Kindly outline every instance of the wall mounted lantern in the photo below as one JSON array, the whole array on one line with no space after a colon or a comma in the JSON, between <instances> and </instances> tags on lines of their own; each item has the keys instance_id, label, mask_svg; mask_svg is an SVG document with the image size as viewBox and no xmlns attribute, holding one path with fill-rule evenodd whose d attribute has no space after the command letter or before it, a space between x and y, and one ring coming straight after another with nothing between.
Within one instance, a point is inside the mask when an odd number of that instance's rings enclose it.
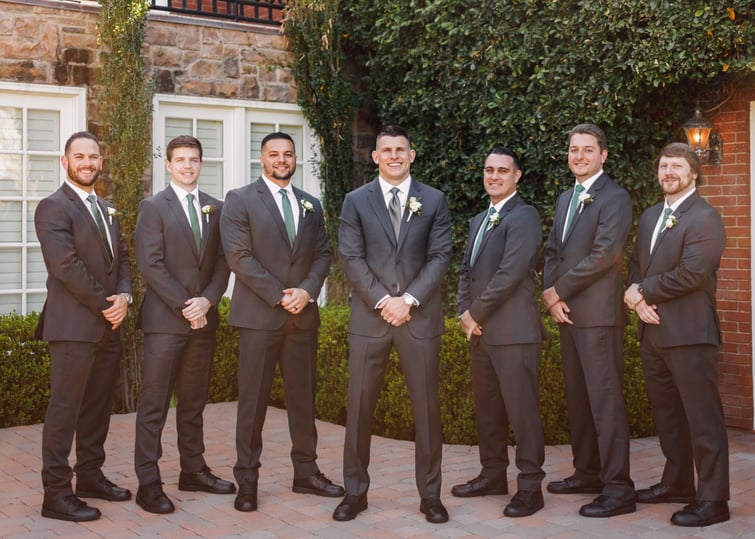
<instances>
[{"instance_id":1,"label":"wall mounted lantern","mask_svg":"<svg viewBox=\"0 0 755 539\"><path fill-rule=\"evenodd\" d=\"M702 164L709 164L720 165L723 155L723 142L718 130L714 130L711 122L703 116L701 109L698 104L695 109L694 115L683 124L688 143L698 155Z\"/></svg>"}]
</instances>

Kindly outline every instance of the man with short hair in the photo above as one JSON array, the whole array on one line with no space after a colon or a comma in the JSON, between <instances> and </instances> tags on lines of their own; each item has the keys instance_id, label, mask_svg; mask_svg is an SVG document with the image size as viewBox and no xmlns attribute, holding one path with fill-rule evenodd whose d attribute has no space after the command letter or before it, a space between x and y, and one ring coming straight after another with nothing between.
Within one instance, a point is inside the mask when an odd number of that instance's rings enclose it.
<instances>
[{"instance_id":1,"label":"man with short hair","mask_svg":"<svg viewBox=\"0 0 755 539\"><path fill-rule=\"evenodd\" d=\"M672 143L663 148L657 161L658 180L666 200L651 207L642 214L632 255L625 303L639 315L640 352L650 401L661 448L666 460L661 482L637 491L637 501L641 503L688 503L685 507L672 515L671 522L677 526L699 527L729 520L729 474L727 433L718 386L717 366L720 342L720 327L716 306L717 271L727 238L721 217L696 191L696 182L702 180L702 170L698 156L686 143ZM695 470L697 474L697 491L695 487Z\"/></svg>"},{"instance_id":2,"label":"man with short hair","mask_svg":"<svg viewBox=\"0 0 755 539\"><path fill-rule=\"evenodd\" d=\"M124 501L131 498L131 492L114 484L103 475L102 468L105 458L104 444L109 428L113 398L122 352L119 328L126 316L131 299L131 270L128 254L115 208L95 193L94 185L103 167L99 141L88 131L74 133L67 141L61 163L66 172L65 180L57 191L40 201L35 212L35 226L47 272L47 297L35 336L48 341L51 361L50 397L42 431L42 476L44 499L41 514L45 517L77 522L95 520L101 516L100 510L87 505L81 498L96 498L112 501ZM72 470L67 460L76 437L76 464ZM75 495L71 483L74 472L77 478Z\"/></svg>"},{"instance_id":3,"label":"man with short hair","mask_svg":"<svg viewBox=\"0 0 755 539\"><path fill-rule=\"evenodd\" d=\"M191 135L181 135L171 140L167 146L166 167L171 177L170 186L140 204L135 237L136 260L146 285L145 297L140 310L141 327L144 335L143 353L142 388L137 408L135 447L135 469L139 482L136 503L148 512L162 514L174 511L174 505L164 492L158 462L162 455L161 437L174 390L176 394L176 423L180 461L179 490L226 494L235 493L235 485L212 474L204 458L203 413L207 399L219 317L217 307L227 286L229 272L220 241L220 218L223 202L199 190L198 185L203 156L201 142Z\"/></svg>"},{"instance_id":4,"label":"man with short hair","mask_svg":"<svg viewBox=\"0 0 755 539\"><path fill-rule=\"evenodd\" d=\"M522 174L517 155L512 151L498 145L491 149L484 163L483 183L489 198L489 207L473 219L462 265L458 290L459 325L470 342L474 403L482 469L479 475L465 484L455 485L451 491L454 496L467 497L508 493L507 477L508 457L508 425L510 421L516 440L516 464L519 470L517 491L502 513L509 517L524 517L534 514L544 506L541 485L544 475L544 438L539 412L538 365L544 332L535 298L533 276L542 241L541 223L536 209L525 202L516 190Z\"/></svg>"},{"instance_id":5,"label":"man with short hair","mask_svg":"<svg viewBox=\"0 0 755 539\"><path fill-rule=\"evenodd\" d=\"M607 517L634 512L636 508L633 482L630 477L629 444L629 427L623 392L623 335L627 317L622 301L623 284L622 277L623 252L632 220L632 209L629 194L602 170L608 155L606 136L602 129L592 124L579 124L569 132L568 165L575 178L575 186L558 197L553 224L545 249L543 303L559 326L560 342L570 434L575 470L573 476L547 484L548 491L555 494L578 493L600 493L594 501L581 507L580 514L586 517Z\"/></svg>"}]
</instances>

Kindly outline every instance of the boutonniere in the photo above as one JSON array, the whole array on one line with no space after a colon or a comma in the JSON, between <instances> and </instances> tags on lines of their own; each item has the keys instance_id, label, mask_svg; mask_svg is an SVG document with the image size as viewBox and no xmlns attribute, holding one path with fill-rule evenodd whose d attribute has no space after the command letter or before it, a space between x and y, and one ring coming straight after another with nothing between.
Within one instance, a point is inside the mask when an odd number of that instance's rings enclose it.
<instances>
[{"instance_id":1,"label":"boutonniere","mask_svg":"<svg viewBox=\"0 0 755 539\"><path fill-rule=\"evenodd\" d=\"M410 212L407 218L408 223L410 219L414 215L420 216L422 211L422 204L420 200L416 197L410 197L407 201L405 205L406 209Z\"/></svg>"},{"instance_id":2,"label":"boutonniere","mask_svg":"<svg viewBox=\"0 0 755 539\"><path fill-rule=\"evenodd\" d=\"M499 213L496 210L494 213L490 215L487 230L489 230L497 226L500 222L501 217Z\"/></svg>"},{"instance_id":3,"label":"boutonniere","mask_svg":"<svg viewBox=\"0 0 755 539\"><path fill-rule=\"evenodd\" d=\"M670 229L672 228L678 224L678 218L673 215L668 215L670 216L666 218L664 225L665 223L665 229Z\"/></svg>"},{"instance_id":4,"label":"boutonniere","mask_svg":"<svg viewBox=\"0 0 755 539\"><path fill-rule=\"evenodd\" d=\"M113 223L113 219L114 217L118 217L120 214L116 208L108 206L107 209L107 215L111 226Z\"/></svg>"},{"instance_id":5,"label":"boutonniere","mask_svg":"<svg viewBox=\"0 0 755 539\"><path fill-rule=\"evenodd\" d=\"M580 192L578 199L579 203L583 206L587 206L593 203L594 199L593 195L587 192L582 192L581 194Z\"/></svg>"},{"instance_id":6,"label":"boutonniere","mask_svg":"<svg viewBox=\"0 0 755 539\"><path fill-rule=\"evenodd\" d=\"M212 204L208 205L205 205L201 207L201 211L205 218L206 223L209 223L209 216L213 214L216 210L217 209L216 205Z\"/></svg>"},{"instance_id":7,"label":"boutonniere","mask_svg":"<svg viewBox=\"0 0 755 539\"><path fill-rule=\"evenodd\" d=\"M303 217L306 217L307 213L307 212L311 212L314 211L314 207L312 203L308 200L304 198L300 198L300 205L302 206L303 212Z\"/></svg>"}]
</instances>

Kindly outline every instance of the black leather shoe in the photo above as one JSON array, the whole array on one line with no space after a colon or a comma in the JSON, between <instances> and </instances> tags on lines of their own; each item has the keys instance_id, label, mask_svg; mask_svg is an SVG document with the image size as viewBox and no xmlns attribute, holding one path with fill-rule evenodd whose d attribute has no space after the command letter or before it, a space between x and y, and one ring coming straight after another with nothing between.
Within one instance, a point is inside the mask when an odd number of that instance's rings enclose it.
<instances>
[{"instance_id":1,"label":"black leather shoe","mask_svg":"<svg viewBox=\"0 0 755 539\"><path fill-rule=\"evenodd\" d=\"M239 490L234 502L234 508L239 511L244 512L251 512L257 510L257 494L258 486L257 481L253 483L245 483L239 485Z\"/></svg>"},{"instance_id":2,"label":"black leather shoe","mask_svg":"<svg viewBox=\"0 0 755 539\"><path fill-rule=\"evenodd\" d=\"M57 498L44 498L41 514L43 517L75 522L93 521L101 517L101 512L96 508L88 506L84 501L69 493L68 495Z\"/></svg>"},{"instance_id":3,"label":"black leather shoe","mask_svg":"<svg viewBox=\"0 0 755 539\"><path fill-rule=\"evenodd\" d=\"M146 511L158 514L165 514L173 512L175 508L173 504L165 494L163 490L161 482L157 481L146 485L139 485L135 500L137 504Z\"/></svg>"},{"instance_id":4,"label":"black leather shoe","mask_svg":"<svg viewBox=\"0 0 755 539\"><path fill-rule=\"evenodd\" d=\"M717 523L726 521L731 519L727 501L696 501L686 506L680 511L675 512L671 518L671 523L678 526L693 527L702 527Z\"/></svg>"},{"instance_id":5,"label":"black leather shoe","mask_svg":"<svg viewBox=\"0 0 755 539\"><path fill-rule=\"evenodd\" d=\"M211 473L210 469L205 466L201 471L192 473L181 472L179 476L179 484L178 489L182 491L190 491L194 492L199 491L216 494L232 494L236 492L236 486L231 482L223 480Z\"/></svg>"},{"instance_id":6,"label":"black leather shoe","mask_svg":"<svg viewBox=\"0 0 755 539\"><path fill-rule=\"evenodd\" d=\"M131 499L132 493L127 489L119 487L107 479L103 475L100 479L93 483L89 483L85 481L77 480L75 495L81 498L97 498L112 501L125 501Z\"/></svg>"},{"instance_id":7,"label":"black leather shoe","mask_svg":"<svg viewBox=\"0 0 755 539\"><path fill-rule=\"evenodd\" d=\"M508 486L506 482L500 483L494 483L490 480L482 475L478 476L464 484L454 485L451 491L452 495L458 497L470 497L490 495L503 495L508 494Z\"/></svg>"},{"instance_id":8,"label":"black leather shoe","mask_svg":"<svg viewBox=\"0 0 755 539\"><path fill-rule=\"evenodd\" d=\"M531 515L535 513L544 507L544 502L541 490L533 491L519 490L512 498L509 504L504 508L503 515L509 517L523 517Z\"/></svg>"},{"instance_id":9,"label":"black leather shoe","mask_svg":"<svg viewBox=\"0 0 755 539\"><path fill-rule=\"evenodd\" d=\"M426 516L426 520L431 523L446 523L449 519L449 515L439 498L429 498L421 500L420 508L420 512Z\"/></svg>"},{"instance_id":10,"label":"black leather shoe","mask_svg":"<svg viewBox=\"0 0 755 539\"><path fill-rule=\"evenodd\" d=\"M684 503L689 504L695 501L695 494L694 489L687 492L682 492L671 486L668 486L658 483L646 489L640 489L636 491L636 502L641 503L653 504L662 503Z\"/></svg>"},{"instance_id":11,"label":"black leather shoe","mask_svg":"<svg viewBox=\"0 0 755 539\"><path fill-rule=\"evenodd\" d=\"M356 518L357 514L367 509L368 505L366 495L356 496L347 494L333 512L333 519L337 521L349 521Z\"/></svg>"},{"instance_id":12,"label":"black leather shoe","mask_svg":"<svg viewBox=\"0 0 755 539\"><path fill-rule=\"evenodd\" d=\"M631 513L636 511L636 505L634 501L626 502L610 496L600 495L592 502L581 507L579 514L586 517L604 518Z\"/></svg>"},{"instance_id":13,"label":"black leather shoe","mask_svg":"<svg viewBox=\"0 0 755 539\"><path fill-rule=\"evenodd\" d=\"M547 490L552 493L557 494L586 493L601 493L604 485L598 480L592 482L578 479L573 476L570 476L561 481L555 481L547 483Z\"/></svg>"},{"instance_id":14,"label":"black leather shoe","mask_svg":"<svg viewBox=\"0 0 755 539\"><path fill-rule=\"evenodd\" d=\"M292 492L307 494L312 494L327 497L339 497L344 496L345 492L344 488L335 484L322 473L320 471L309 477L299 479L295 478L293 482Z\"/></svg>"}]
</instances>

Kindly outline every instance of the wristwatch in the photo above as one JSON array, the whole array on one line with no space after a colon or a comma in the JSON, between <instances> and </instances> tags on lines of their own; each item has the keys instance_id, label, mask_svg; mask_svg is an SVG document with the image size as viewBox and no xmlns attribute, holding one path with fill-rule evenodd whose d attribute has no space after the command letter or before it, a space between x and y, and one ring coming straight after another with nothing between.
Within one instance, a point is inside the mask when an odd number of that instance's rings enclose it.
<instances>
[{"instance_id":1,"label":"wristwatch","mask_svg":"<svg viewBox=\"0 0 755 539\"><path fill-rule=\"evenodd\" d=\"M415 306L414 300L409 296L409 295L405 294L402 296L405 304L411 307L411 306Z\"/></svg>"},{"instance_id":2,"label":"wristwatch","mask_svg":"<svg viewBox=\"0 0 755 539\"><path fill-rule=\"evenodd\" d=\"M133 301L133 298L131 294L126 292L123 292L119 294L126 300L128 305L132 305Z\"/></svg>"},{"instance_id":3,"label":"wristwatch","mask_svg":"<svg viewBox=\"0 0 755 539\"><path fill-rule=\"evenodd\" d=\"M644 298L644 290L641 283L638 283L637 286L637 290Z\"/></svg>"}]
</instances>

